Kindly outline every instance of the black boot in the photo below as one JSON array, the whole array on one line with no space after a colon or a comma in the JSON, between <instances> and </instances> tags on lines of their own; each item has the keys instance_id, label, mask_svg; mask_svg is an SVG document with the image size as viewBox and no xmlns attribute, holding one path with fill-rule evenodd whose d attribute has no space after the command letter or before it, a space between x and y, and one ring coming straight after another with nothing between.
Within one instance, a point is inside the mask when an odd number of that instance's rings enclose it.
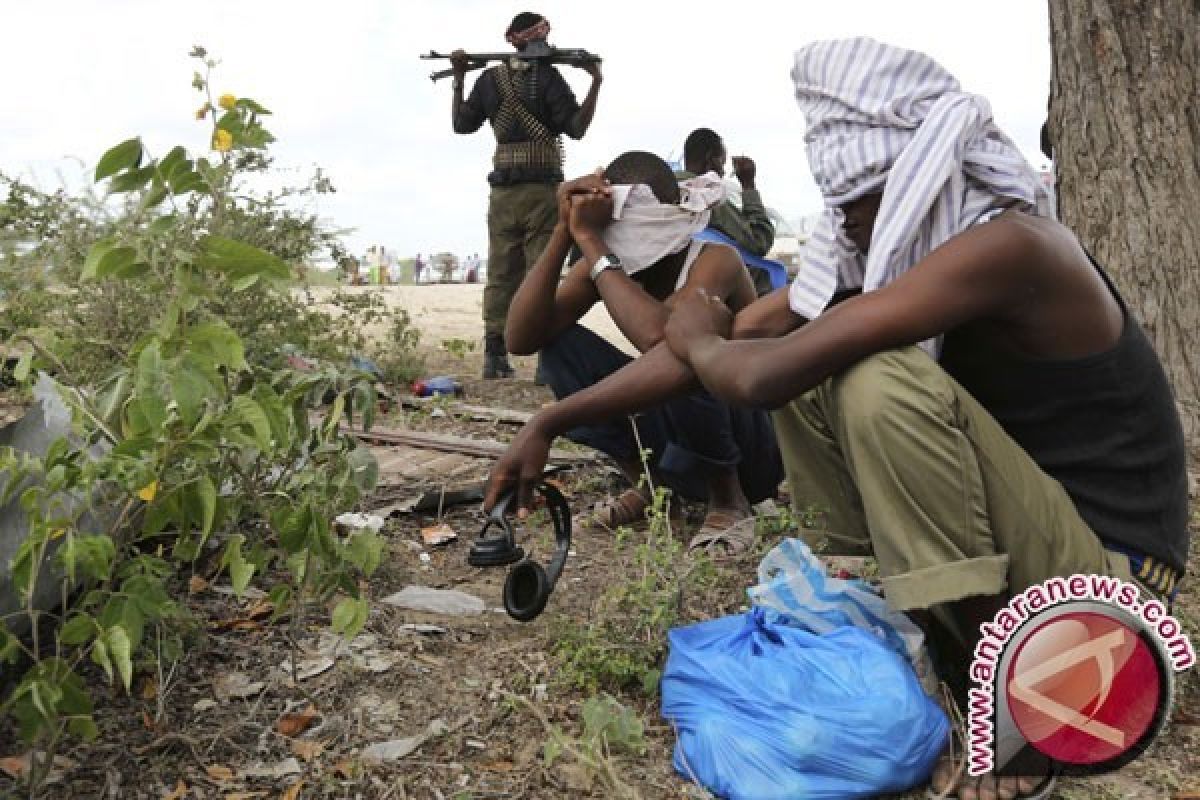
<instances>
[{"instance_id":1,"label":"black boot","mask_svg":"<svg viewBox=\"0 0 1200 800\"><path fill-rule=\"evenodd\" d=\"M502 335L489 334L485 338L485 344L484 363L481 377L485 380L501 378L509 378L513 376L514 370L508 360L505 344Z\"/></svg>"}]
</instances>

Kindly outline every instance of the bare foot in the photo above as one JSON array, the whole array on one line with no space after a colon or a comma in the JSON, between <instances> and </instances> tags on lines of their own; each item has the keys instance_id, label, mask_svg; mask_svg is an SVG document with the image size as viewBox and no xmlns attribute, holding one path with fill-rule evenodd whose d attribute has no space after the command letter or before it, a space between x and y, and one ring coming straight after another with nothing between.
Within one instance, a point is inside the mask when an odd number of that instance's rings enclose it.
<instances>
[{"instance_id":1,"label":"bare foot","mask_svg":"<svg viewBox=\"0 0 1200 800\"><path fill-rule=\"evenodd\" d=\"M1048 796L1051 783L1049 778L1042 776L999 776L992 774L977 777L966 775L962 763L956 764L948 750L938 761L931 779L930 798L957 798L961 800L1022 800L1028 798Z\"/></svg>"}]
</instances>

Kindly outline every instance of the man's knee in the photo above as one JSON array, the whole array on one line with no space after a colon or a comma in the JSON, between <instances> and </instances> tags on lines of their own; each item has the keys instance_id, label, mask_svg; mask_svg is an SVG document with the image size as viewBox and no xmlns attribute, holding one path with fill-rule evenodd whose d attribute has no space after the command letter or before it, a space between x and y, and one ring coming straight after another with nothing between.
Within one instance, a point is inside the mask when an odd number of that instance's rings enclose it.
<instances>
[{"instance_id":1,"label":"man's knee","mask_svg":"<svg viewBox=\"0 0 1200 800\"><path fill-rule=\"evenodd\" d=\"M898 422L933 416L948 421L954 401L954 395L949 376L923 351L914 346L885 351L866 358L832 378L824 389L822 400L826 413L835 416L847 431L912 430Z\"/></svg>"}]
</instances>

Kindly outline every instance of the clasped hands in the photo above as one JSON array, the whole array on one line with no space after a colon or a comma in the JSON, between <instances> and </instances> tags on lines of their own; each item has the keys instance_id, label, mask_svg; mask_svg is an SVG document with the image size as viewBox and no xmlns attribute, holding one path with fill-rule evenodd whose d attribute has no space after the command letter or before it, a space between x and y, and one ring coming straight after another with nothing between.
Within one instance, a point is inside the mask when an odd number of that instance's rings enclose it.
<instances>
[{"instance_id":1,"label":"clasped hands","mask_svg":"<svg viewBox=\"0 0 1200 800\"><path fill-rule=\"evenodd\" d=\"M577 243L587 238L599 237L601 231L612 221L613 205L611 184L605 177L601 168L595 172L560 184L557 190L558 214L559 223L566 226L571 236Z\"/></svg>"}]
</instances>

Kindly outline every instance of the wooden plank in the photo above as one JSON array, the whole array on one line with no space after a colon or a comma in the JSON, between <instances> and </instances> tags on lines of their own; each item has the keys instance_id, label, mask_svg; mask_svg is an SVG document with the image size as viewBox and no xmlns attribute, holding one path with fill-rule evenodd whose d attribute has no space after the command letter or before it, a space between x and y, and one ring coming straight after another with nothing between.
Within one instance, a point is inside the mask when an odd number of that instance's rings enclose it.
<instances>
[{"instance_id":1,"label":"wooden plank","mask_svg":"<svg viewBox=\"0 0 1200 800\"><path fill-rule=\"evenodd\" d=\"M367 442L405 445L426 450L434 450L488 458L498 458L508 449L508 444L493 440L477 439L429 432L386 428L377 428L364 432L343 426L343 431ZM598 460L599 456L593 451L574 452L555 448L550 451L549 460L553 463L589 463Z\"/></svg>"}]
</instances>

